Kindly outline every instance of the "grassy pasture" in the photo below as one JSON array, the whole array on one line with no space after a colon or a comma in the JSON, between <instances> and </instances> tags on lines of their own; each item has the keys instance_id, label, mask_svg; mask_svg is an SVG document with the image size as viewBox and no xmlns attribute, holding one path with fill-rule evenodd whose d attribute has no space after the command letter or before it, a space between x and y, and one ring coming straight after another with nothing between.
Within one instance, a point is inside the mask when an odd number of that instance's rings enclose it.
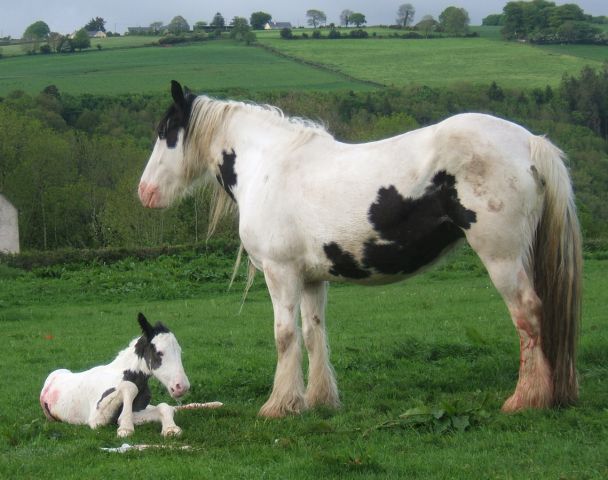
<instances>
[{"instance_id":1,"label":"grassy pasture","mask_svg":"<svg viewBox=\"0 0 608 480\"><path fill-rule=\"evenodd\" d=\"M110 266L73 267L66 265L25 273L0 266L0 321L4 342L2 364L4 389L0 390L0 476L7 478L126 478L135 475L180 478L501 478L599 479L608 476L608 387L608 332L605 313L607 260L587 260L585 268L585 310L580 352L581 402L575 409L534 411L509 416L498 413L501 403L514 387L518 365L518 341L504 306L478 262L468 255L460 255L444 266L401 284L370 288L334 284L329 294L328 327L334 364L341 389L343 408L336 412L320 409L295 417L270 421L255 417L270 390L275 359L270 302L259 276L242 313L238 314L241 291L225 292L231 260L217 257L168 257L143 262L122 261ZM111 426L92 431L87 428L46 422L38 404L38 395L46 374L57 367L84 369L110 359L137 333L136 313L142 310L153 320L164 320L175 332L184 350L184 364L193 388L186 401L222 400L226 407L216 411L181 412L176 419L185 431L180 439L162 440L155 425L139 426L129 443L163 444L173 449L114 454L99 449L122 445ZM431 420L409 425L398 416L413 407L443 408L448 412L440 422ZM168 395L154 382L153 397L158 401L169 401ZM444 428L442 421L456 421L460 428Z\"/></svg>"},{"instance_id":2,"label":"grassy pasture","mask_svg":"<svg viewBox=\"0 0 608 480\"><path fill-rule=\"evenodd\" d=\"M519 43L499 41L495 38L483 36L479 38L452 38L423 40L387 39L375 39L303 40L287 41L275 38L261 39L262 43L290 56L323 65L356 78L391 85L422 84L432 86L443 86L460 82L488 84L496 80L501 86L528 88L549 85L556 86L564 73L576 74L585 65L601 66L600 58L583 58L567 53L550 51ZM608 47L600 47L603 51L608 53Z\"/></svg>"},{"instance_id":3,"label":"grassy pasture","mask_svg":"<svg viewBox=\"0 0 608 480\"><path fill-rule=\"evenodd\" d=\"M196 44L167 47L133 48L122 47L107 48L66 55L44 55L11 57L0 60L0 96L15 90L23 90L30 93L40 92L46 85L55 84L61 91L77 94L89 93L93 94L150 93L166 90L170 79L178 79L185 84L198 91L214 91L232 88L245 88L255 90L297 90L370 89L368 85L347 79L338 74L304 65L269 53L263 50L228 41L211 41Z\"/></svg>"}]
</instances>

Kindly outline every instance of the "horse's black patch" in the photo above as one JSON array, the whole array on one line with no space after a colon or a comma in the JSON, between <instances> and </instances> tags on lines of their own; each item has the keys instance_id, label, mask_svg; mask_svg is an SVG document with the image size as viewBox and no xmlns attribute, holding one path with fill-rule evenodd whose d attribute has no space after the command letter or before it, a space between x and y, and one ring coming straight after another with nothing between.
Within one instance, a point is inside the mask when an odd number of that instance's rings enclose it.
<instances>
[{"instance_id":1,"label":"horse's black patch","mask_svg":"<svg viewBox=\"0 0 608 480\"><path fill-rule=\"evenodd\" d=\"M371 273L362 269L352 254L343 250L336 242L332 242L323 246L324 252L328 259L332 261L332 266L330 269L330 273L335 276L342 276L347 278L362 279L370 276Z\"/></svg>"},{"instance_id":2,"label":"horse's black patch","mask_svg":"<svg viewBox=\"0 0 608 480\"><path fill-rule=\"evenodd\" d=\"M232 191L233 187L236 186L237 180L237 175L235 171L236 154L233 149L231 153L224 151L222 152L223 160L222 164L218 166L220 171L216 177L218 181L234 202L236 200Z\"/></svg>"},{"instance_id":3,"label":"horse's black patch","mask_svg":"<svg viewBox=\"0 0 608 480\"><path fill-rule=\"evenodd\" d=\"M442 170L436 174L422 196L416 199L404 198L394 186L380 188L376 200L369 208L368 219L379 236L366 241L363 247L363 258L360 266L356 261L353 255L344 251L333 242L324 246L326 256L334 263L329 273L350 278L364 278L360 272L374 272L391 275L404 274L411 274L433 261L447 248L464 236L463 229L468 229L476 220L476 213L465 208L460 202L455 185L455 177ZM345 263L349 268L342 268Z\"/></svg>"},{"instance_id":4,"label":"horse's black patch","mask_svg":"<svg viewBox=\"0 0 608 480\"><path fill-rule=\"evenodd\" d=\"M157 127L157 134L159 139L166 139L168 148L175 148L177 143L179 130L184 128L184 136L187 132L193 103L196 97L194 94L187 94L184 98L184 102L180 104L172 104L161 119Z\"/></svg>"},{"instance_id":5,"label":"horse's black patch","mask_svg":"<svg viewBox=\"0 0 608 480\"><path fill-rule=\"evenodd\" d=\"M97 406L96 408L98 409L100 404L103 400L106 397L117 390L113 387L102 393L102 394L98 402L97 401Z\"/></svg>"},{"instance_id":6,"label":"horse's black patch","mask_svg":"<svg viewBox=\"0 0 608 480\"><path fill-rule=\"evenodd\" d=\"M155 346L152 342L150 338L143 334L138 340L135 345L135 352L137 356L144 359L148 368L153 370L159 368L162 363L162 355L157 351Z\"/></svg>"},{"instance_id":7,"label":"horse's black patch","mask_svg":"<svg viewBox=\"0 0 608 480\"><path fill-rule=\"evenodd\" d=\"M138 389L138 393L133 401L133 411L140 411L145 409L149 405L151 398L151 392L148 385L148 380L150 376L140 371L138 373L131 370L125 370L123 373L123 380L133 382ZM120 411L118 415L120 415Z\"/></svg>"}]
</instances>

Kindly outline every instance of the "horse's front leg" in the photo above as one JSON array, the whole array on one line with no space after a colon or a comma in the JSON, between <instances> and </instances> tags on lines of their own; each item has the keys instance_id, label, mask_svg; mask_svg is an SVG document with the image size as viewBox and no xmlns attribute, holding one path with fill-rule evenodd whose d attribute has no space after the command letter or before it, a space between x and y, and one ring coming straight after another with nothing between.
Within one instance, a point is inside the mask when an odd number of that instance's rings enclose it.
<instances>
[{"instance_id":1,"label":"horse's front leg","mask_svg":"<svg viewBox=\"0 0 608 480\"><path fill-rule=\"evenodd\" d=\"M181 428L175 424L174 419L175 408L165 403L162 403L156 406L149 405L142 411L133 412L133 421L135 425L151 422L160 422L162 426L161 432L163 436L179 436L182 432Z\"/></svg>"},{"instance_id":2,"label":"horse's front leg","mask_svg":"<svg viewBox=\"0 0 608 480\"><path fill-rule=\"evenodd\" d=\"M299 274L295 268L279 264L264 264L264 273L274 310L274 333L277 352L277 364L272 392L268 400L262 407L259 414L268 417L281 417L291 413L299 413L304 407L304 386L301 365L301 356L300 335L297 325L297 318L302 286L302 282Z\"/></svg>"},{"instance_id":3,"label":"horse's front leg","mask_svg":"<svg viewBox=\"0 0 608 480\"><path fill-rule=\"evenodd\" d=\"M308 351L309 365L308 384L305 397L307 409L316 405L325 405L336 408L340 405L338 391L334 373L329 360L329 351L326 334L325 319L325 309L327 293L327 282L304 284L301 303L302 328L305 345Z\"/></svg>"}]
</instances>

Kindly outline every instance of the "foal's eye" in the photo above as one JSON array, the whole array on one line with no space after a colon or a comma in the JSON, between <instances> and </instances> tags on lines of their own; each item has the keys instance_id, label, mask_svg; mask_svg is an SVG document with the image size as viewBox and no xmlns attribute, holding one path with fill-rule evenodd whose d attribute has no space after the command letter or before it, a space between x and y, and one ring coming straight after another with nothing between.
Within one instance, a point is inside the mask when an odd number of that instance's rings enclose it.
<instances>
[{"instance_id":1,"label":"foal's eye","mask_svg":"<svg viewBox=\"0 0 608 480\"><path fill-rule=\"evenodd\" d=\"M157 352L157 354L159 357L163 357L164 353L162 352Z\"/></svg>"}]
</instances>

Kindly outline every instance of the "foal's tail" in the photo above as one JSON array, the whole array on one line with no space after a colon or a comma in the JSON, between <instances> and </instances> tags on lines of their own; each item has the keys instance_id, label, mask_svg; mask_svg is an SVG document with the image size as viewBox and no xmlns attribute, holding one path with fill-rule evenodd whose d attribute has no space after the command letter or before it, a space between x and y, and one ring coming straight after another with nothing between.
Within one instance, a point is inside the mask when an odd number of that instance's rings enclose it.
<instances>
[{"instance_id":1,"label":"foal's tail","mask_svg":"<svg viewBox=\"0 0 608 480\"><path fill-rule=\"evenodd\" d=\"M578 398L578 385L576 369L576 351L581 313L582 259L580 230L571 183L564 161L565 154L543 137L533 137L530 141L532 162L537 170L539 186L544 186L545 192L543 209L536 231L532 254L532 263L534 270L534 287L542 302L541 328L542 340L542 349L551 367L553 376L554 406L563 406L575 403Z\"/></svg>"}]
</instances>

